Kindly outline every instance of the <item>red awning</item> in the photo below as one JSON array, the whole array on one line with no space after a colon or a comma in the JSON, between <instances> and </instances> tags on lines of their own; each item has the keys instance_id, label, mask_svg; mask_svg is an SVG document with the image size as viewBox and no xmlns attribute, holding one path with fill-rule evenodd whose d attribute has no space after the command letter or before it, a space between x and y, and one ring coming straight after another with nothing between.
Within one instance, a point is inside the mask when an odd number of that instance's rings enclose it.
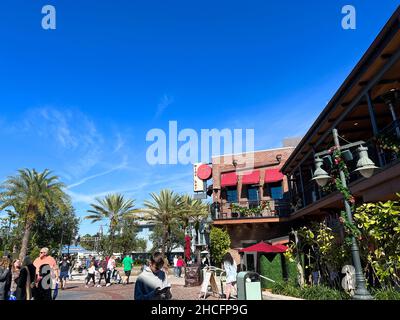
<instances>
[{"instance_id":1,"label":"red awning","mask_svg":"<svg viewBox=\"0 0 400 320\"><path fill-rule=\"evenodd\" d=\"M238 178L236 173L234 172L230 172L232 173L226 173L221 175L221 187L234 186L236 186Z\"/></svg>"},{"instance_id":2,"label":"red awning","mask_svg":"<svg viewBox=\"0 0 400 320\"><path fill-rule=\"evenodd\" d=\"M271 253L282 253L287 251L287 247L282 245L271 245L264 242L261 242L259 243L243 249L238 252L252 252Z\"/></svg>"},{"instance_id":3,"label":"red awning","mask_svg":"<svg viewBox=\"0 0 400 320\"><path fill-rule=\"evenodd\" d=\"M260 171L258 170L247 174L243 174L242 179L242 184L244 185L259 184L260 180Z\"/></svg>"},{"instance_id":4,"label":"red awning","mask_svg":"<svg viewBox=\"0 0 400 320\"><path fill-rule=\"evenodd\" d=\"M265 169L265 174L264 183L271 183L275 182L282 181L284 176L279 170L280 169L267 169L266 171Z\"/></svg>"}]
</instances>

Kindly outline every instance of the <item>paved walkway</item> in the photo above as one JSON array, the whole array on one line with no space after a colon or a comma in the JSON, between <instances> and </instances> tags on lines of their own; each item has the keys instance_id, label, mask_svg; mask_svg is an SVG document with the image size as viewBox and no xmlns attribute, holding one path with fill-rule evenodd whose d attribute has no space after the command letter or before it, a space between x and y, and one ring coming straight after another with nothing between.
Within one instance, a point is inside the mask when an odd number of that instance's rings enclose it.
<instances>
[{"instance_id":1,"label":"paved walkway","mask_svg":"<svg viewBox=\"0 0 400 320\"><path fill-rule=\"evenodd\" d=\"M94 287L90 283L89 288L85 288L85 274L73 274L73 280L67 282L66 290L59 290L59 294L57 300L133 300L134 294L134 284L137 278L137 275L130 277L130 284L126 285L120 284L113 284L108 287L104 287L104 280L102 280L103 287L98 288ZM173 300L199 300L200 290L201 286L195 287L184 287L185 282L184 278L177 278L173 275L169 275L168 280L171 285L171 291L173 296ZM263 295L263 300L302 300L296 298L273 294L264 290ZM217 296L208 295L207 300L218 300ZM217 280L217 285L221 291L220 284Z\"/></svg>"}]
</instances>

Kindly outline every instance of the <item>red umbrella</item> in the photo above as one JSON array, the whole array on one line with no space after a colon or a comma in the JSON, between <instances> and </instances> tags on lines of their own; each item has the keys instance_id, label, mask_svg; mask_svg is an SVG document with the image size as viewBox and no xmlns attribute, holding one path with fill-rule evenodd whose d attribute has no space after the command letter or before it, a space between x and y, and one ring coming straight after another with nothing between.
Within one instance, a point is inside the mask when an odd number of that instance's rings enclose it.
<instances>
[{"instance_id":1,"label":"red umbrella","mask_svg":"<svg viewBox=\"0 0 400 320\"><path fill-rule=\"evenodd\" d=\"M287 247L283 245L277 244L279 245L274 245L268 244L262 241L262 242L256 244L249 247L243 249L238 252L251 252L270 253L282 253L287 251Z\"/></svg>"},{"instance_id":2,"label":"red umbrella","mask_svg":"<svg viewBox=\"0 0 400 320\"><path fill-rule=\"evenodd\" d=\"M186 235L185 238L185 257L187 261L190 260L191 256L191 237L188 235Z\"/></svg>"},{"instance_id":3,"label":"red umbrella","mask_svg":"<svg viewBox=\"0 0 400 320\"><path fill-rule=\"evenodd\" d=\"M279 250L283 250L280 252L286 252L288 249L288 247L284 245L280 244L275 244L277 245L272 245L275 247L281 249Z\"/></svg>"}]
</instances>

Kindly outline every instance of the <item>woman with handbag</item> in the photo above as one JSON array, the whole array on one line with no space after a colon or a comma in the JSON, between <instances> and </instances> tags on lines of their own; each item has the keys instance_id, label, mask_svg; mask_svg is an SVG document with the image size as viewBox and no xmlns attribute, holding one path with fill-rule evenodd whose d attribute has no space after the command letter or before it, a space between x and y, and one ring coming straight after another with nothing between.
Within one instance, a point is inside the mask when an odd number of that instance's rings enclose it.
<instances>
[{"instance_id":1,"label":"woman with handbag","mask_svg":"<svg viewBox=\"0 0 400 320\"><path fill-rule=\"evenodd\" d=\"M17 282L17 287L16 296L17 300L32 300L33 292L35 285L35 279L36 269L31 260L29 256L26 256L23 261L21 268L20 275Z\"/></svg>"}]
</instances>

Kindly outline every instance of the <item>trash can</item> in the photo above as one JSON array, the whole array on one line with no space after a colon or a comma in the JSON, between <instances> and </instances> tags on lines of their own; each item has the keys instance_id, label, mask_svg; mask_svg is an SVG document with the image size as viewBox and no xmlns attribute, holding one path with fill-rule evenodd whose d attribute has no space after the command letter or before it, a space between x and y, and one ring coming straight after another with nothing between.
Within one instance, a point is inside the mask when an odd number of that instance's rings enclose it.
<instances>
[{"instance_id":1,"label":"trash can","mask_svg":"<svg viewBox=\"0 0 400 320\"><path fill-rule=\"evenodd\" d=\"M259 274L254 272L250 272L240 272L237 276L237 286L238 300L262 300L261 280Z\"/></svg>"}]
</instances>

